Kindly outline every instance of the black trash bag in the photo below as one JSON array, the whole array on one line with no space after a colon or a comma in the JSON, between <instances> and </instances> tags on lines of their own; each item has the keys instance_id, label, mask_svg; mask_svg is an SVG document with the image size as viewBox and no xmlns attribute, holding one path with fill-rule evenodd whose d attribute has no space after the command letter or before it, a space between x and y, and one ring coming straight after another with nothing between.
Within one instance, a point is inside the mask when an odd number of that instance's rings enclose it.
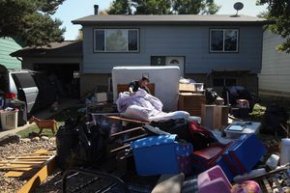
<instances>
[{"instance_id":1,"label":"black trash bag","mask_svg":"<svg viewBox=\"0 0 290 193\"><path fill-rule=\"evenodd\" d=\"M216 100L219 95L218 95L216 91L213 90L213 88L206 88L205 91L206 100L206 104L213 104Z\"/></svg>"},{"instance_id":2,"label":"black trash bag","mask_svg":"<svg viewBox=\"0 0 290 193\"><path fill-rule=\"evenodd\" d=\"M100 125L96 125L82 124L84 125L80 125L77 129L79 138L79 142L77 148L78 149L74 152L79 156L75 157L77 158L78 165L82 165L83 166L88 165L90 166L98 163L105 159L107 155L107 146L109 141L110 129L108 128L98 126Z\"/></svg>"},{"instance_id":3,"label":"black trash bag","mask_svg":"<svg viewBox=\"0 0 290 193\"><path fill-rule=\"evenodd\" d=\"M73 167L74 163L73 162L74 149L75 149L78 143L78 134L75 128L77 127L78 121L70 118L71 119L66 120L64 125L59 127L56 134L56 146L57 152L56 161L58 166L63 170L68 168Z\"/></svg>"},{"instance_id":4,"label":"black trash bag","mask_svg":"<svg viewBox=\"0 0 290 193\"><path fill-rule=\"evenodd\" d=\"M98 164L102 159L106 158L108 140L109 138L110 130L109 128L101 127L98 125L92 125L84 120L78 119L76 120L70 119L66 121L64 125L59 128L56 135L57 155L56 159L59 167L64 170L77 166L85 166L89 165Z\"/></svg>"},{"instance_id":5,"label":"black trash bag","mask_svg":"<svg viewBox=\"0 0 290 193\"><path fill-rule=\"evenodd\" d=\"M284 107L280 106L276 104L271 104L266 107L266 110L264 114L263 120L264 126L261 132L264 133L268 134L277 135L281 137L286 137L287 133L285 130L285 126L287 125L287 120L289 119L289 115Z\"/></svg>"}]
</instances>

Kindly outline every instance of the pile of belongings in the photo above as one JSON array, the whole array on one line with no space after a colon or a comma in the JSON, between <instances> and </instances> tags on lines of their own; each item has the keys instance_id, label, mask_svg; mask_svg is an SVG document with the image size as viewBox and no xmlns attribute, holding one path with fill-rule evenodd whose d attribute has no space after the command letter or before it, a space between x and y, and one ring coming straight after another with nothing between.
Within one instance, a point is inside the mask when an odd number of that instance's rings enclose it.
<instances>
[{"instance_id":1,"label":"pile of belongings","mask_svg":"<svg viewBox=\"0 0 290 193\"><path fill-rule=\"evenodd\" d=\"M149 94L144 90L143 89L139 89L138 91L133 94L131 94L128 92L123 92L119 93L119 96L116 102L118 110L122 115L123 116L130 118L146 121L150 122L153 121L164 121L172 119L185 119L189 118L189 113L185 111L178 111L167 113L162 111L163 105L161 101L156 97Z\"/></svg>"}]
</instances>

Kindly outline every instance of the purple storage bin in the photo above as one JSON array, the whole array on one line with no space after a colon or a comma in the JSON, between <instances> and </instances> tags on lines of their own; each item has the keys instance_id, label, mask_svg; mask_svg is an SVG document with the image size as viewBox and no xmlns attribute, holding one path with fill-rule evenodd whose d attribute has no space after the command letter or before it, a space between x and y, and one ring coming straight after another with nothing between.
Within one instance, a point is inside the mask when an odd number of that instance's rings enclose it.
<instances>
[{"instance_id":1,"label":"purple storage bin","mask_svg":"<svg viewBox=\"0 0 290 193\"><path fill-rule=\"evenodd\" d=\"M136 168L138 175L144 176L166 174L173 174L181 172L187 173L191 172L191 167L192 165L190 159L192 154L193 148L191 144L187 143L180 143L176 141L177 135L161 135L157 136L153 136L140 139L135 141L131 143L131 147L133 150L133 152Z\"/></svg>"},{"instance_id":2,"label":"purple storage bin","mask_svg":"<svg viewBox=\"0 0 290 193\"><path fill-rule=\"evenodd\" d=\"M198 193L231 193L231 187L232 187L225 174L221 168L220 166L215 166L198 175L197 181L198 187Z\"/></svg>"}]
</instances>

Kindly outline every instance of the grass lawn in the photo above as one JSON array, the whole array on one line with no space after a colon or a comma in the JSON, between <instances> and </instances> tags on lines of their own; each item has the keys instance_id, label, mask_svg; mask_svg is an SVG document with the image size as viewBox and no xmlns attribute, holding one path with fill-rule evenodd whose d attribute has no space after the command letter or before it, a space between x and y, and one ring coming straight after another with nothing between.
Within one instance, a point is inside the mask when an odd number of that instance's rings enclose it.
<instances>
[{"instance_id":1,"label":"grass lawn","mask_svg":"<svg viewBox=\"0 0 290 193\"><path fill-rule=\"evenodd\" d=\"M69 118L76 118L80 115L82 115L85 113L78 110L82 107L70 107L72 108L68 108L56 113L49 118L47 119L55 119L57 122L57 128L65 123L63 122ZM31 126L26 129L23 130L16 133L16 134L21 136L21 138L28 138L30 133L34 132L35 133L39 133L40 129L34 124L31 125ZM43 131L41 135L49 137L49 138L54 136L51 130L49 129L43 129Z\"/></svg>"},{"instance_id":2,"label":"grass lawn","mask_svg":"<svg viewBox=\"0 0 290 193\"><path fill-rule=\"evenodd\" d=\"M26 129L23 130L16 133L16 134L21 136L21 138L27 138L29 137L29 133L35 132L33 133L38 133L40 130L36 125L32 125ZM49 129L43 129L43 130L41 134L42 136L46 136L49 137L49 138L54 136L51 130Z\"/></svg>"}]
</instances>

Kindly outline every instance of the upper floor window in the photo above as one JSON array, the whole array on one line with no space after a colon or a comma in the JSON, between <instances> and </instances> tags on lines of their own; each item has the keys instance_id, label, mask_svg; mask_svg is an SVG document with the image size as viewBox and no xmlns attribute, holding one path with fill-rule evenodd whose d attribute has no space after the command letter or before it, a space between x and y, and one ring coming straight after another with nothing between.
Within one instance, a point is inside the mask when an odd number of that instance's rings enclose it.
<instances>
[{"instance_id":1,"label":"upper floor window","mask_svg":"<svg viewBox=\"0 0 290 193\"><path fill-rule=\"evenodd\" d=\"M239 33L238 29L210 29L210 52L238 52L238 39Z\"/></svg>"},{"instance_id":2,"label":"upper floor window","mask_svg":"<svg viewBox=\"0 0 290 193\"><path fill-rule=\"evenodd\" d=\"M95 29L94 32L94 51L97 52L138 52L139 50L139 30L137 29Z\"/></svg>"}]
</instances>

